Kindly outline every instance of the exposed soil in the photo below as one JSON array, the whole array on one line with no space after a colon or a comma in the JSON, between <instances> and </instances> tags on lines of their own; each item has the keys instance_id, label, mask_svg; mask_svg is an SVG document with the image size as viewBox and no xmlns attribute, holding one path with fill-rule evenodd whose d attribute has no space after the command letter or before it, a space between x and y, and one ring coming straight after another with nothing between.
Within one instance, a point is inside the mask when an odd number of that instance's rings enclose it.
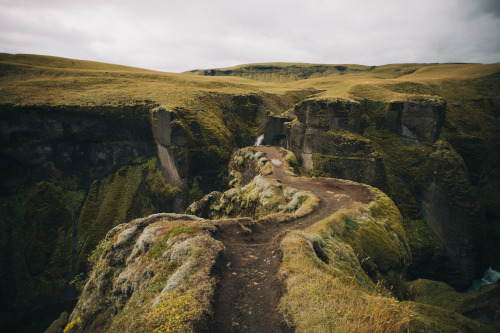
<instances>
[{"instance_id":1,"label":"exposed soil","mask_svg":"<svg viewBox=\"0 0 500 333\"><path fill-rule=\"evenodd\" d=\"M229 223L220 222L219 226L221 230L220 239L225 244L228 261L222 276L215 307L215 318L211 332L293 332L295 328L287 326L278 310L279 299L282 295L283 287L277 276L281 261L279 245L284 235L292 230L305 228L320 220L329 216L341 208L349 207L357 202L366 204L369 200L369 192L366 187L358 185L345 183L335 179L315 179L290 176L285 173L282 166L273 165L273 173L266 177L280 180L284 185L303 190L310 190L321 199L319 207L313 212L306 216L284 223L277 224L261 225L248 232L233 222ZM282 162L287 153L279 147L261 146L253 146L252 150L264 152L269 160L277 159Z\"/></svg>"}]
</instances>

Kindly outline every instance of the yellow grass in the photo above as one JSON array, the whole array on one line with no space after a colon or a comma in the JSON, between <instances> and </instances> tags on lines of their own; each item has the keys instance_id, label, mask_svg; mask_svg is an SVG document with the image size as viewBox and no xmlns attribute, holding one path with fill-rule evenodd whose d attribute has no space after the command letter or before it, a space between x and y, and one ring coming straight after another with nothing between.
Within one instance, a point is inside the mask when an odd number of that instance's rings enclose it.
<instances>
[{"instance_id":1,"label":"yellow grass","mask_svg":"<svg viewBox=\"0 0 500 333\"><path fill-rule=\"evenodd\" d=\"M231 94L254 93L263 93L284 94L289 91L308 89L317 89L322 97L367 98L379 100L387 100L404 97L415 93L389 90L386 86L403 82L416 82L426 85L440 84L444 81L461 81L481 78L500 72L500 64L400 64L381 66L374 68L358 65L341 65L349 68L344 74L332 73L327 76L315 77L314 73L310 78L302 80L281 80L273 81L267 76L265 81L259 81L259 75L253 74L254 80L231 76L220 76L210 77L187 73L166 73L131 67L87 61L35 55L13 55L0 53L0 103L65 105L71 104L86 105L128 105L135 104L139 101L151 101L168 107L185 106L200 94L214 92ZM305 64L272 63L256 65L281 66L285 70L291 68L299 72L317 65ZM449 94L451 89L441 87L436 93L440 95ZM228 69L248 71L249 65L240 65ZM336 65L320 65L332 68Z\"/></svg>"}]
</instances>

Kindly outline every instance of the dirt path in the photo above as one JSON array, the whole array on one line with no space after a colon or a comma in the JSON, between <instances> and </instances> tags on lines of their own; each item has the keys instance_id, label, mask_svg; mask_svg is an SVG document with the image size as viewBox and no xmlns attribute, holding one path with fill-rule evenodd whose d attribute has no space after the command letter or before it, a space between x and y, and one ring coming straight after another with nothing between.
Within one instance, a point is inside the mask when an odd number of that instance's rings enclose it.
<instances>
[{"instance_id":1,"label":"dirt path","mask_svg":"<svg viewBox=\"0 0 500 333\"><path fill-rule=\"evenodd\" d=\"M292 230L303 229L343 208L358 202L366 203L369 198L368 190L363 186L347 184L334 179L314 179L290 176L284 173L282 166L273 165L273 173L266 177L280 180L284 185L303 190L310 190L319 197L321 201L319 207L312 213L302 218L280 224L265 225L260 227L250 234L244 234L241 228L231 223L220 223L221 233L220 240L224 243L229 261L222 277L215 309L215 322L211 332L293 332L295 328L286 326L277 308L282 294L283 287L276 276L280 266L281 256L279 249L280 242L284 235ZM264 152L269 160L276 159L282 162L286 153L278 147L257 146L252 150Z\"/></svg>"}]
</instances>

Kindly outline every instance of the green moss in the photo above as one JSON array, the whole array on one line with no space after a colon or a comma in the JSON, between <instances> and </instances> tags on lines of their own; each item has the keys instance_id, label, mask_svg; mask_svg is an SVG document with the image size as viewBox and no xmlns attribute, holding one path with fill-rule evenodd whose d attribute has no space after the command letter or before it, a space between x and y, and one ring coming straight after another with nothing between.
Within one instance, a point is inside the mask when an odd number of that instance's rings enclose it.
<instances>
[{"instance_id":1,"label":"green moss","mask_svg":"<svg viewBox=\"0 0 500 333\"><path fill-rule=\"evenodd\" d=\"M470 296L468 294L456 292L452 287L442 282L422 279L419 279L411 282L411 288L413 299L414 301L454 311L462 302Z\"/></svg>"},{"instance_id":2,"label":"green moss","mask_svg":"<svg viewBox=\"0 0 500 333\"><path fill-rule=\"evenodd\" d=\"M473 332L479 331L493 332L489 326L465 317L451 310L467 297L454 291L451 287L436 282L422 283L416 281L411 284L406 283L402 273L409 260L409 252L401 225L402 218L395 206L387 196L375 189L371 189L373 201L366 206L340 211L325 219L316 223L305 231L296 231L287 235L281 243L281 248L283 255L280 274L285 277L286 293L280 302L280 309L285 316L285 320L299 331L341 332L366 331L401 332L405 331L426 332L454 332L462 330ZM395 298L413 297L415 301L399 301Z\"/></svg>"},{"instance_id":3,"label":"green moss","mask_svg":"<svg viewBox=\"0 0 500 333\"><path fill-rule=\"evenodd\" d=\"M359 223L354 219L346 215L346 216L343 217L343 220L345 224L346 230L350 232L355 231L359 229Z\"/></svg>"},{"instance_id":4,"label":"green moss","mask_svg":"<svg viewBox=\"0 0 500 333\"><path fill-rule=\"evenodd\" d=\"M24 256L30 271L33 275L39 274L46 269L53 255L57 261L63 260L51 268L53 269L67 269L70 267L71 241L72 227L73 223L71 211L67 206L62 189L46 182L37 183L31 190L24 204L25 208L25 212L22 226L24 230L23 245ZM55 249L53 244L59 244Z\"/></svg>"},{"instance_id":5,"label":"green moss","mask_svg":"<svg viewBox=\"0 0 500 333\"><path fill-rule=\"evenodd\" d=\"M410 241L410 246L418 246L419 247L414 249L419 252L428 249L432 252L437 253L443 250L443 247L439 239L432 231L429 227L424 219L415 220L405 221L404 225L405 231ZM414 248L412 247L412 253Z\"/></svg>"},{"instance_id":6,"label":"green moss","mask_svg":"<svg viewBox=\"0 0 500 333\"><path fill-rule=\"evenodd\" d=\"M165 182L157 165L157 161L154 157L146 163L123 167L114 174L104 179L94 181L91 185L79 218L79 254L78 263L79 271L85 271L87 257L111 228L121 223L125 223L135 218L164 210L169 202L175 199L182 192L177 188Z\"/></svg>"},{"instance_id":7,"label":"green moss","mask_svg":"<svg viewBox=\"0 0 500 333\"><path fill-rule=\"evenodd\" d=\"M202 178L201 176L195 176L193 180L189 190L189 201L191 202L200 200L204 195L204 193L200 187L200 183Z\"/></svg>"},{"instance_id":8,"label":"green moss","mask_svg":"<svg viewBox=\"0 0 500 333\"><path fill-rule=\"evenodd\" d=\"M152 259L156 259L160 258L163 254L169 247L166 243L168 239L175 237L181 234L185 234L191 236L199 230L199 227L195 226L179 226L170 229L166 231L161 241L157 242L148 252L148 258Z\"/></svg>"},{"instance_id":9,"label":"green moss","mask_svg":"<svg viewBox=\"0 0 500 333\"><path fill-rule=\"evenodd\" d=\"M380 253L371 258L363 258L361 253L366 247L369 252L374 250L374 239L365 239L358 249L345 241L352 242L358 232L366 234L369 229L366 224L374 220L366 220L369 216L358 210L340 211L325 219L316 223L305 232L294 232L285 237L281 245L283 256L281 272L286 278L286 286L287 292L280 302L280 308L288 322L293 325L300 331L343 332L352 331L371 331L375 330L395 332L403 331L408 328L412 314L405 306L401 306L382 285L373 283L362 268L367 260L373 260L378 263L384 263ZM387 233L387 229L383 228L376 232L376 239ZM404 259L404 254L398 252L397 256ZM401 266L397 262L393 269Z\"/></svg>"},{"instance_id":10,"label":"green moss","mask_svg":"<svg viewBox=\"0 0 500 333\"><path fill-rule=\"evenodd\" d=\"M416 219L421 218L420 208L414 196L416 193L420 193L425 171L425 164L427 157L432 151L432 145L425 143L416 143L408 141L397 135L388 131L371 127L365 131L365 135L372 140L376 149L382 156L387 173L390 189L389 194L396 204L405 218Z\"/></svg>"},{"instance_id":11,"label":"green moss","mask_svg":"<svg viewBox=\"0 0 500 333\"><path fill-rule=\"evenodd\" d=\"M205 326L214 298L216 278L211 273L223 249L222 244L209 236L215 229L212 224L190 219L180 221L178 216L161 218L157 216L138 219L113 229L97 251L106 254L93 266L93 270L70 320L81 317L81 324L70 332L104 331L109 332L121 332L125 331L142 332L161 331L168 328L189 332L194 331L199 324ZM139 231L140 237L145 236L150 247L137 252L136 242L126 242L118 246L113 246L123 233L131 229ZM180 249L182 253L176 260L161 257L170 245L173 254ZM121 261L120 264L112 263L113 259L124 255L128 256L131 252L135 253L134 260Z\"/></svg>"}]
</instances>

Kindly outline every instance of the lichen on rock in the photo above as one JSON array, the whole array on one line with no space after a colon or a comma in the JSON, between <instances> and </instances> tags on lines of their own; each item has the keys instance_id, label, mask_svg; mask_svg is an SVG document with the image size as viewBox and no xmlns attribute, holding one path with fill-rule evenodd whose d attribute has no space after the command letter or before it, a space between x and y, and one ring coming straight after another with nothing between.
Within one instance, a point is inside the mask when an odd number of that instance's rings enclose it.
<instances>
[{"instance_id":1,"label":"lichen on rock","mask_svg":"<svg viewBox=\"0 0 500 333\"><path fill-rule=\"evenodd\" d=\"M170 330L190 332L207 326L214 294L216 279L211 272L218 263L223 251L223 245L211 236L217 231L212 224L194 216L174 214L156 214L120 225L111 230L99 248L99 258L96 262L78 303L71 316L66 331L71 332L103 331L116 332L145 332Z\"/></svg>"},{"instance_id":2,"label":"lichen on rock","mask_svg":"<svg viewBox=\"0 0 500 333\"><path fill-rule=\"evenodd\" d=\"M278 180L264 177L272 172L272 164L262 152L255 152L248 148L244 148L236 151L229 166L230 174L233 178L230 184L233 187L224 193L212 192L201 200L192 204L187 208L186 213L193 214L206 218L213 219L243 217L249 217L262 222L278 219L282 221L309 213L314 205L318 204L318 200L314 194L308 191L298 190L285 186ZM286 169L289 173L291 163L297 163L293 154L289 151L285 159Z\"/></svg>"}]
</instances>

